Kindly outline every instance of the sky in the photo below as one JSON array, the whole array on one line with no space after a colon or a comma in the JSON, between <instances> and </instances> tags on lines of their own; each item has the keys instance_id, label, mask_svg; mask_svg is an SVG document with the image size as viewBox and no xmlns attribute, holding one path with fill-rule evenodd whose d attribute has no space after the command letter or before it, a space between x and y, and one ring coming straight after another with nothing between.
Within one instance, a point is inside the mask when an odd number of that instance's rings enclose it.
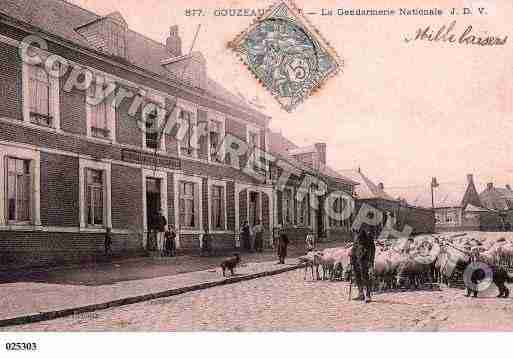
<instances>
[{"instance_id":1,"label":"sky","mask_svg":"<svg viewBox=\"0 0 513 359\"><path fill-rule=\"evenodd\" d=\"M511 23L513 4L510 0L357 0L341 0L295 1L299 8L318 11L322 8L359 8L438 7L444 9L473 7L475 15L463 17L395 16L391 17L347 16L308 16L309 20L330 43L344 62L343 71L325 83L322 89L291 113L284 112L266 90L256 82L250 73L227 47L227 43L251 24L252 17L214 17L214 9L241 8L265 8L274 2L266 0L186 0L69 0L74 3L102 15L118 10L132 29L160 42L165 42L170 25L178 24L185 53L189 50L197 25L201 27L194 50L202 52L206 58L208 74L234 93L240 92L248 98L257 97L272 120L270 126L301 146L319 142L327 142L328 164L335 169L361 168L375 183L382 182L392 194L411 198L417 192L427 192L432 177L437 177L440 183L459 187L466 182L466 173L473 173L479 190L489 181L500 187L513 182L513 67L513 29ZM455 33L459 35L471 24L476 35L511 36L504 47L480 47L428 42L404 42L404 36L413 34L421 27L430 26L435 29L456 19ZM187 8L205 9L208 15L200 17L184 16ZM486 6L486 15L478 15L477 7Z\"/></svg>"}]
</instances>

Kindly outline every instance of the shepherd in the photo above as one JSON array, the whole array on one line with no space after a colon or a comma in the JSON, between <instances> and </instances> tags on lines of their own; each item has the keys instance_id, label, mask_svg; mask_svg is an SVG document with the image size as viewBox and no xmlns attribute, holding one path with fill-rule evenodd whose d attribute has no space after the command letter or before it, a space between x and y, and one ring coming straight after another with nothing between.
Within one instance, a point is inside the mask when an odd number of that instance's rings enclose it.
<instances>
[{"instance_id":1,"label":"shepherd","mask_svg":"<svg viewBox=\"0 0 513 359\"><path fill-rule=\"evenodd\" d=\"M371 302L371 284L369 274L369 269L374 267L375 245L374 240L370 237L366 231L362 229L353 244L351 255L351 262L354 279L358 288L358 296L352 300Z\"/></svg>"}]
</instances>

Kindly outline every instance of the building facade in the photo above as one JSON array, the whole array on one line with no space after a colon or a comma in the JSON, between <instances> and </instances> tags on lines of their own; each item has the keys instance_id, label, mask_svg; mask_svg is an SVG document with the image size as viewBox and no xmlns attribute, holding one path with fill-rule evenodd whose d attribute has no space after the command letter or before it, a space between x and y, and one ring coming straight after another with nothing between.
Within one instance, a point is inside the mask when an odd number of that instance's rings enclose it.
<instances>
[{"instance_id":1,"label":"building facade","mask_svg":"<svg viewBox=\"0 0 513 359\"><path fill-rule=\"evenodd\" d=\"M446 231L500 231L511 230L513 222L513 193L510 188L498 188L494 187L493 183L488 183L486 188L479 194L474 182L474 178L472 174L467 174L467 185L465 191L461 196L461 202L453 204L449 206L440 206L435 209L436 217L436 229L441 232Z\"/></svg>"},{"instance_id":2,"label":"building facade","mask_svg":"<svg viewBox=\"0 0 513 359\"><path fill-rule=\"evenodd\" d=\"M341 192L354 198L355 188L359 183L342 175L328 166L326 162L326 144L320 143L306 147L299 147L279 133L270 131L269 136L269 150L279 160L275 163L285 162L291 174L284 189L274 188L274 222L277 227L285 229L291 239L298 241L305 240L307 233L313 233L317 241L334 240L351 240L350 230L353 216L343 219L336 219L343 216L338 216L349 204L343 198L335 199L331 204L328 199L333 192ZM309 186L304 186L305 176L309 176L326 185L323 195L319 195L317 186L313 183ZM275 166L271 169L271 183L276 184L276 179L280 177L282 169ZM335 215L330 215L330 209Z\"/></svg>"},{"instance_id":3,"label":"building facade","mask_svg":"<svg viewBox=\"0 0 513 359\"><path fill-rule=\"evenodd\" d=\"M150 232L154 216L159 209L177 230L177 247L182 252L199 250L205 229L212 233L214 247L227 250L238 247L240 226L245 221L260 221L264 227L266 241L270 242L273 223L273 185L242 172L234 159L227 156L221 140L227 135L235 136L253 149L268 150L267 129L269 118L241 102L208 76L206 59L199 52L183 55L177 26L172 27L164 45L131 30L119 13L102 16L60 0L24 1L0 3L0 265L4 268L56 264L96 259L102 256L104 235L107 228L112 228L114 254L127 255L142 253L152 246ZM69 65L50 69L23 61L19 50L22 39L33 34L44 40L45 48L30 50L47 64L53 54L65 59ZM143 118L152 118L166 130L162 135L149 129ZM105 101L96 101L99 93L114 89ZM92 74L89 88L85 86L88 74ZM204 129L195 134L194 128ZM58 71L58 76L47 70Z\"/></svg>"}]
</instances>

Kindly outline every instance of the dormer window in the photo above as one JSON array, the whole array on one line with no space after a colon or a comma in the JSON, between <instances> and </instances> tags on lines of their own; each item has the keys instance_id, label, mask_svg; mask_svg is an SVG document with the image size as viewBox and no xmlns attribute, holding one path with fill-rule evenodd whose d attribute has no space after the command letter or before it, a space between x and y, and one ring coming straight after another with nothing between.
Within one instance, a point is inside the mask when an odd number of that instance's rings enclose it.
<instances>
[{"instance_id":1,"label":"dormer window","mask_svg":"<svg viewBox=\"0 0 513 359\"><path fill-rule=\"evenodd\" d=\"M107 51L116 56L126 58L126 29L119 24L114 22L110 23L110 29L106 35L107 39Z\"/></svg>"},{"instance_id":2,"label":"dormer window","mask_svg":"<svg viewBox=\"0 0 513 359\"><path fill-rule=\"evenodd\" d=\"M123 58L127 58L127 42L126 35L128 30L128 26L122 16L117 12L111 14L76 28L76 31L80 34L93 46L99 50L112 55Z\"/></svg>"}]
</instances>

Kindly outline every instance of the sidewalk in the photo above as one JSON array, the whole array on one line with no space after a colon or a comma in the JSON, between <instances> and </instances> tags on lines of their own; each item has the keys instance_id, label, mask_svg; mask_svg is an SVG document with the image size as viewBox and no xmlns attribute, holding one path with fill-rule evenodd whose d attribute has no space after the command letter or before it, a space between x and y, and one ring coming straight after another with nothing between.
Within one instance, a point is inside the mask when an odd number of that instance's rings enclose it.
<instances>
[{"instance_id":1,"label":"sidewalk","mask_svg":"<svg viewBox=\"0 0 513 359\"><path fill-rule=\"evenodd\" d=\"M144 301L225 284L276 274L299 268L296 256L303 254L300 247L291 247L289 258L284 265L278 265L273 252L243 254L241 266L236 269L236 276L224 278L219 267L221 258L211 257L147 258L112 263L27 272L9 273L0 275L0 327L44 320ZM336 242L322 244L322 248L336 246Z\"/></svg>"}]
</instances>

